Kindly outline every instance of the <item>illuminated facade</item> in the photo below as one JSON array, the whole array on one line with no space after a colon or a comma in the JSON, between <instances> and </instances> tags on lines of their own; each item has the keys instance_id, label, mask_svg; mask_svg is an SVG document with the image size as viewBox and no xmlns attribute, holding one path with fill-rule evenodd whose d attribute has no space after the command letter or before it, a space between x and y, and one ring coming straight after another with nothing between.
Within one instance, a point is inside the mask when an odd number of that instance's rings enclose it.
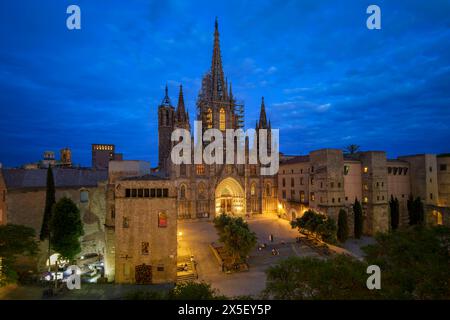
<instances>
[{"instance_id":1,"label":"illuminated facade","mask_svg":"<svg viewBox=\"0 0 450 320\"><path fill-rule=\"evenodd\" d=\"M159 170L174 182L177 192L177 209L179 218L212 218L216 215L222 213L237 215L269 213L275 214L277 210L277 181L275 176L260 176L260 165L239 164L235 165L203 164L189 164L173 165L170 160L170 153L173 145L170 139L172 131L177 128L190 129L189 116L185 108L182 86L180 88L177 107L172 106L166 86L165 95L158 109L159 157ZM202 85L197 102L197 120L202 122L203 131L211 128L215 128L223 132L227 129L240 129L243 125L243 103L238 101L233 94L231 85L226 80L222 67L218 26L217 20L215 26L213 52L211 70L203 77ZM266 115L264 100L262 100L259 121L256 125L256 130L266 129L270 132L271 127ZM248 143L245 150L248 155Z\"/></svg>"}]
</instances>

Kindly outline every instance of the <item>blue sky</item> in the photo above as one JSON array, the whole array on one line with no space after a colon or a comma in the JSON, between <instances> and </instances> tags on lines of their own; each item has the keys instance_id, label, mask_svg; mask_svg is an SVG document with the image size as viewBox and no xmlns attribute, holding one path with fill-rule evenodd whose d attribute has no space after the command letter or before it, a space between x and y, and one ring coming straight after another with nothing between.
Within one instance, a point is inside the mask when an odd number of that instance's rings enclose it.
<instances>
[{"instance_id":1,"label":"blue sky","mask_svg":"<svg viewBox=\"0 0 450 320\"><path fill-rule=\"evenodd\" d=\"M0 2L0 162L7 166L14 166L41 159L43 151L71 147L75 164L90 165L90 143L114 143L127 159L149 160L155 166L157 162L157 106L162 99L166 82L173 102L177 100L178 85L182 83L191 121L195 116L195 103L202 76L210 67L212 50L214 19L218 15L225 75L232 81L234 94L246 103L246 127L253 127L258 116L261 96L265 97L267 111L274 128L280 128L280 151L292 154L304 154L317 148L340 148L351 143L361 145L363 150L386 150L391 158L401 154L450 152L450 1L263 1L114 1L98 0L19 1L5 0ZM366 7L371 4L380 5L382 14L382 29L374 32L366 28ZM80 5L82 30L70 31L66 28L66 7L71 4Z\"/></svg>"}]
</instances>

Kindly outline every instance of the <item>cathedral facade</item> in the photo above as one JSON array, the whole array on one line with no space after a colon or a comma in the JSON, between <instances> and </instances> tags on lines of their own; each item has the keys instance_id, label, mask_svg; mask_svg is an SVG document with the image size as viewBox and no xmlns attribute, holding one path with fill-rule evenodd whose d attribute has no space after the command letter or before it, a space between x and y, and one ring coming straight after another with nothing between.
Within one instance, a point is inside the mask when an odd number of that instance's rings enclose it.
<instances>
[{"instance_id":1,"label":"cathedral facade","mask_svg":"<svg viewBox=\"0 0 450 320\"><path fill-rule=\"evenodd\" d=\"M191 132L191 127L188 113L185 106L182 87L180 86L177 107L173 106L169 97L167 87L162 101L158 108L159 168L160 172L174 182L177 192L177 213L179 219L202 218L213 218L218 214L224 213L239 216L248 216L256 214L277 214L277 181L276 176L265 176L260 174L261 164L249 164L249 160L242 164L213 164L195 164L191 163L173 164L171 160L171 151L174 145L170 138L174 129L185 129ZM214 41L211 68L203 77L202 84L197 101L197 113L196 118L202 125L202 133L209 129L219 129L224 135L227 129L243 129L243 123L244 105L234 97L231 84L226 79L223 71L217 19L215 23ZM262 97L260 116L255 128L256 133L265 128L270 134L271 127L266 115L264 100ZM249 142L248 137L245 142L246 159L248 160ZM224 152L226 147L224 143Z\"/></svg>"}]
</instances>

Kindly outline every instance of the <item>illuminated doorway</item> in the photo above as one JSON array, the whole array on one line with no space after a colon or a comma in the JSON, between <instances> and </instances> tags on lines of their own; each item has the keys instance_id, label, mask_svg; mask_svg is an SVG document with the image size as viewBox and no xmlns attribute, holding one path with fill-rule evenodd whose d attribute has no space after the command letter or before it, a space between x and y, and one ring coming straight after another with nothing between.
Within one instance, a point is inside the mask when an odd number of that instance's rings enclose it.
<instances>
[{"instance_id":1,"label":"illuminated doorway","mask_svg":"<svg viewBox=\"0 0 450 320\"><path fill-rule=\"evenodd\" d=\"M244 191L239 182L234 179L229 177L221 181L218 185L215 191L215 211L216 215L220 214L239 215L245 215L246 211Z\"/></svg>"}]
</instances>

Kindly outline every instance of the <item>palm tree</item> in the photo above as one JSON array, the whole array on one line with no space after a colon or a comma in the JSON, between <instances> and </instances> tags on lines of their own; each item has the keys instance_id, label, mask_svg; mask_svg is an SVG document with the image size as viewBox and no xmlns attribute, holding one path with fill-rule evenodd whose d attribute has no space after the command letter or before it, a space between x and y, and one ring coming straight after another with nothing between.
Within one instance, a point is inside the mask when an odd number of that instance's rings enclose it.
<instances>
[{"instance_id":1,"label":"palm tree","mask_svg":"<svg viewBox=\"0 0 450 320\"><path fill-rule=\"evenodd\" d=\"M355 144L351 144L351 145L345 147L344 149L344 153L352 155L357 153L358 151L359 153L360 148L361 147Z\"/></svg>"}]
</instances>

